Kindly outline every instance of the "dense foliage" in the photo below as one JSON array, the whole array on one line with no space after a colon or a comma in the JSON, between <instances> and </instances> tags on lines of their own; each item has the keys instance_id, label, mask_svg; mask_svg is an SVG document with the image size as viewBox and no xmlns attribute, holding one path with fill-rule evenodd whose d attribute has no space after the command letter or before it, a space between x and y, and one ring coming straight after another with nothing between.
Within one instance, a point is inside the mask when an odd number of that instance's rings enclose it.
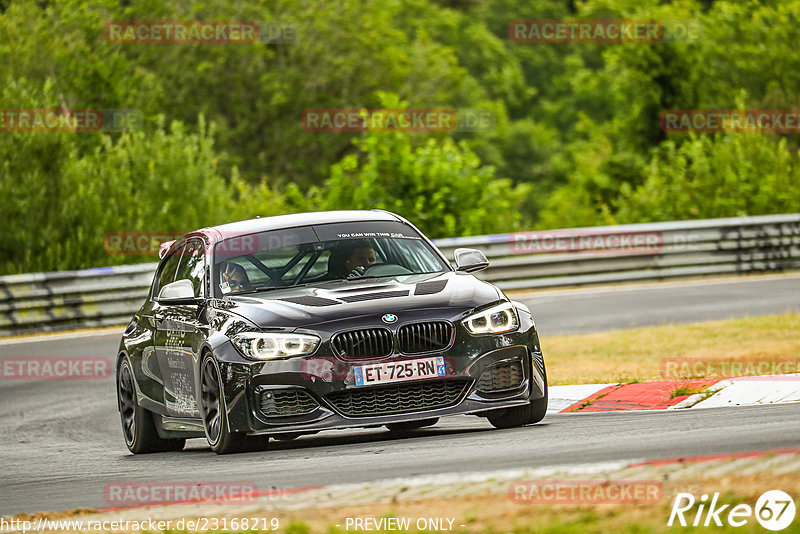
<instances>
[{"instance_id":1,"label":"dense foliage","mask_svg":"<svg viewBox=\"0 0 800 534\"><path fill-rule=\"evenodd\" d=\"M253 216L314 209L381 208L400 212L434 237L544 228L785 212L800 210L800 161L797 136L765 133L667 134L658 125L664 109L798 109L800 58L794 49L800 38L800 0L501 0L342 2L279 0L274 2L211 0L202 3L104 0L0 0L0 109L55 108L135 109L144 117L142 128L128 132L0 132L0 214L5 225L0 247L0 274L153 260L152 256L109 256L102 239L109 232L181 231ZM306 108L469 108L493 113L492 128L449 132L311 132L299 120ZM509 22L521 19L577 19L692 21L703 29L699 40L649 43L522 43L508 40ZM241 44L112 44L103 33L106 22L130 20L237 20L276 21L295 32L290 40Z\"/></svg>"}]
</instances>

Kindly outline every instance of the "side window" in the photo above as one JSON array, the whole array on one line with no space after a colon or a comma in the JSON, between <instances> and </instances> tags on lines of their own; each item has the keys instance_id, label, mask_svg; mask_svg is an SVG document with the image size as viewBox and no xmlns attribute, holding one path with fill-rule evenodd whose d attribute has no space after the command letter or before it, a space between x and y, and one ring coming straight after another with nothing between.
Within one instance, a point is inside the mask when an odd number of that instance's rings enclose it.
<instances>
[{"instance_id":1,"label":"side window","mask_svg":"<svg viewBox=\"0 0 800 534\"><path fill-rule=\"evenodd\" d=\"M202 292L202 284L205 266L204 257L204 247L201 241L197 239L193 239L188 242L183 253L180 263L177 269L175 280L182 280L187 279L191 281L194 287L194 296L199 297Z\"/></svg>"},{"instance_id":2,"label":"side window","mask_svg":"<svg viewBox=\"0 0 800 534\"><path fill-rule=\"evenodd\" d=\"M161 288L175 280L175 274L185 246L181 245L181 246L173 250L162 264L157 283L154 289L154 297L157 296Z\"/></svg>"}]
</instances>

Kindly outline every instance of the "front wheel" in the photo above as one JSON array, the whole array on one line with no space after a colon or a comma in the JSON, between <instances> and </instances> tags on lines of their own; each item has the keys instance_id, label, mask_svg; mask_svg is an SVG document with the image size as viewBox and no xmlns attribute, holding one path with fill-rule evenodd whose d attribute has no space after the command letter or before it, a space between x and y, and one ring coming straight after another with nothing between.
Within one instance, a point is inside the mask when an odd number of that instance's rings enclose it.
<instances>
[{"instance_id":1,"label":"front wheel","mask_svg":"<svg viewBox=\"0 0 800 534\"><path fill-rule=\"evenodd\" d=\"M206 354L201 365L201 396L200 409L206 436L210 447L216 454L228 454L242 451L251 447L244 433L232 432L229 428L224 398L222 391L222 383L215 358L210 354Z\"/></svg>"},{"instance_id":2,"label":"front wheel","mask_svg":"<svg viewBox=\"0 0 800 534\"><path fill-rule=\"evenodd\" d=\"M487 419L494 427L499 429L519 427L540 422L545 416L548 404L548 390L546 372L544 373L544 395L542 398L533 400L527 405L518 407L502 409L487 415Z\"/></svg>"},{"instance_id":3,"label":"front wheel","mask_svg":"<svg viewBox=\"0 0 800 534\"><path fill-rule=\"evenodd\" d=\"M117 388L121 421L124 439L129 450L135 454L140 454L157 452L178 451L184 449L185 439L164 439L159 436L155 424L152 413L138 405L132 371L129 363L126 359L122 359L117 372Z\"/></svg>"}]
</instances>

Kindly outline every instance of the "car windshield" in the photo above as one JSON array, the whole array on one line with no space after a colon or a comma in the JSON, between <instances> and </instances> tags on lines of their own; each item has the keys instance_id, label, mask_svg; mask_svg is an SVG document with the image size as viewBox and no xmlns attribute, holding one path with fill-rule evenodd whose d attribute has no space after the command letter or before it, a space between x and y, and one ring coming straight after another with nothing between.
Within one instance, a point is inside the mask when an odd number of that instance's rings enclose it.
<instances>
[{"instance_id":1,"label":"car windshield","mask_svg":"<svg viewBox=\"0 0 800 534\"><path fill-rule=\"evenodd\" d=\"M219 294L232 295L256 291L341 280L414 275L447 271L451 268L414 229L402 223L383 221L368 221L319 225L271 231L227 238L217 244L214 252L215 278Z\"/></svg>"}]
</instances>

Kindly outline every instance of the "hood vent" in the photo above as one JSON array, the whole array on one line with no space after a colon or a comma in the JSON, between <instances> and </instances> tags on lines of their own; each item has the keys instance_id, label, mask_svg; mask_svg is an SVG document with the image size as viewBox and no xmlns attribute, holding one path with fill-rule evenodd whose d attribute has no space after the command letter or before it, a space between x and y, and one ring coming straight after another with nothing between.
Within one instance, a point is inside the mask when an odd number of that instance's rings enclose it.
<instances>
[{"instance_id":1,"label":"hood vent","mask_svg":"<svg viewBox=\"0 0 800 534\"><path fill-rule=\"evenodd\" d=\"M279 299L278 300L289 302L305 306L318 307L340 304L338 301L310 295L306 295L306 296L290 297Z\"/></svg>"},{"instance_id":2,"label":"hood vent","mask_svg":"<svg viewBox=\"0 0 800 534\"><path fill-rule=\"evenodd\" d=\"M434 280L436 281L422 282L417 284L415 290L414 295L426 295L438 293L442 291L447 284L447 280Z\"/></svg>"},{"instance_id":3,"label":"hood vent","mask_svg":"<svg viewBox=\"0 0 800 534\"><path fill-rule=\"evenodd\" d=\"M378 299L400 297L408 296L410 291L387 291L389 292L370 293L348 296L338 297L343 301L350 303Z\"/></svg>"}]
</instances>

